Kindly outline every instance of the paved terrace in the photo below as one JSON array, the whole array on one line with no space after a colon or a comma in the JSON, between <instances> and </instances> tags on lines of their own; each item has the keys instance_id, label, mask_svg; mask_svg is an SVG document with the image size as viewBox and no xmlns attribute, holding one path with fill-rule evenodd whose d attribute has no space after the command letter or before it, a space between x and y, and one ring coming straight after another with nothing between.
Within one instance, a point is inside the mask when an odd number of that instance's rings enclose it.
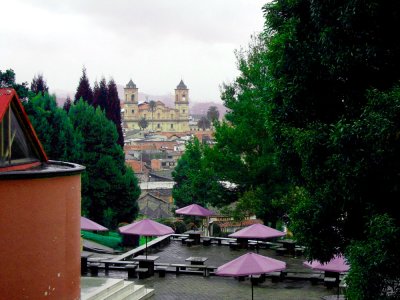
<instances>
[{"instance_id":1,"label":"paved terrace","mask_svg":"<svg viewBox=\"0 0 400 300\"><path fill-rule=\"evenodd\" d=\"M165 277L161 278L157 275L144 279L133 279L139 284L144 284L146 287L155 289L155 294L152 299L232 299L251 299L251 284L249 279L240 282L232 277L221 277L212 275L208 278L201 275L183 274L177 275L173 272L167 272ZM269 277L263 282L254 287L254 299L321 299L336 298L337 289L327 289L321 282L313 286L308 278L292 280L287 278L280 282L272 282ZM184 260L191 256L201 256L208 257L207 265L219 266L249 251L250 250L231 250L228 245L220 245L212 244L211 246L195 245L188 247L184 245L178 240L171 240L171 243L160 249L150 249L148 254L160 256L156 263L188 263ZM286 262L288 275L292 272L296 272L298 275L306 277L314 272L303 266L304 257L276 256L275 250L267 249L260 249L259 254L282 260ZM128 279L126 271L110 270L108 277ZM117 258L112 255L94 253L92 257L102 257ZM104 271L100 270L99 277L105 277Z\"/></svg>"}]
</instances>

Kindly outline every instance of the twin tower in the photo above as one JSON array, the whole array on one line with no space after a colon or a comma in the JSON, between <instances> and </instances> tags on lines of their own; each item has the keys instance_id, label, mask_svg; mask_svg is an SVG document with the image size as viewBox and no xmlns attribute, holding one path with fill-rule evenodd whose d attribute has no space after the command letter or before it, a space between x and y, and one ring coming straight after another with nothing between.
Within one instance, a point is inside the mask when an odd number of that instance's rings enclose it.
<instances>
[{"instance_id":1,"label":"twin tower","mask_svg":"<svg viewBox=\"0 0 400 300\"><path fill-rule=\"evenodd\" d=\"M175 108L168 107L160 101L152 102L154 101L138 103L138 89L131 79L124 89L124 106L123 121L125 129L130 130L140 130L166 132L185 132L190 130L189 125L189 90L182 79L175 90Z\"/></svg>"}]
</instances>

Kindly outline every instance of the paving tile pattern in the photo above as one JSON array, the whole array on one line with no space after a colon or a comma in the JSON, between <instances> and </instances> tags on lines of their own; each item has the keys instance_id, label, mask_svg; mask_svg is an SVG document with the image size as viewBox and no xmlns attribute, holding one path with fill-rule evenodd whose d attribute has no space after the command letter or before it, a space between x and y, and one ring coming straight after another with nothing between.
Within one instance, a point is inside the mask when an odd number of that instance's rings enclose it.
<instances>
[{"instance_id":1,"label":"paving tile pattern","mask_svg":"<svg viewBox=\"0 0 400 300\"><path fill-rule=\"evenodd\" d=\"M176 299L191 299L195 300L210 299L251 299L251 283L249 279L240 282L234 278L228 277L211 276L206 278L200 275L195 275L167 273L165 278L159 278L158 275L142 280L137 279L133 280L139 284L143 284L148 288L155 288L155 294L151 299L169 300ZM172 240L170 244L164 248L160 249L152 249L148 255L156 255L160 257L156 262L171 263L186 263L185 259L191 256L203 256L208 257L207 265L219 266L249 251L250 250L232 250L226 245L219 246L215 245L208 246L196 245L189 247L182 245L180 241ZM331 295L335 295L336 289L328 289L322 284L313 285L307 280L290 280L286 279L282 282L273 283L269 278L263 283L253 287L254 299L274 299L278 300L285 299L303 300L322 299L323 296ZM303 266L304 257L299 257L295 258L286 256L276 256L274 250L266 249L260 249L259 254L275 258L286 262L288 270L298 270L304 272L312 272L311 270ZM110 271L109 277L127 279L127 272L117 271ZM99 276L106 276L100 270Z\"/></svg>"}]
</instances>

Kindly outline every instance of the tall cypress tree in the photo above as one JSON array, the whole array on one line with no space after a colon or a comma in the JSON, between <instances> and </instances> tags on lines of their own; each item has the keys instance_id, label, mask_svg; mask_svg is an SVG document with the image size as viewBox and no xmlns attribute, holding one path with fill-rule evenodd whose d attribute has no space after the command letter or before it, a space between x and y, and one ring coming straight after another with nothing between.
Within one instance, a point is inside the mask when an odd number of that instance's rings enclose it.
<instances>
[{"instance_id":1,"label":"tall cypress tree","mask_svg":"<svg viewBox=\"0 0 400 300\"><path fill-rule=\"evenodd\" d=\"M93 103L94 106L97 107L99 106L102 110L106 110L107 105L107 101L108 93L107 83L104 77L102 77L99 84L95 83L95 87Z\"/></svg>"},{"instance_id":2,"label":"tall cypress tree","mask_svg":"<svg viewBox=\"0 0 400 300\"><path fill-rule=\"evenodd\" d=\"M93 92L90 86L90 84L86 74L86 69L87 68L83 67L82 72L82 76L81 76L75 97L74 103L76 103L81 98L91 104L93 103Z\"/></svg>"},{"instance_id":3,"label":"tall cypress tree","mask_svg":"<svg viewBox=\"0 0 400 300\"><path fill-rule=\"evenodd\" d=\"M110 79L108 83L108 94L106 110L106 115L109 120L113 121L116 126L118 134L118 143L122 148L124 145L124 141L122 129L121 124L121 112L120 101L118 95L117 87L114 80Z\"/></svg>"}]
</instances>

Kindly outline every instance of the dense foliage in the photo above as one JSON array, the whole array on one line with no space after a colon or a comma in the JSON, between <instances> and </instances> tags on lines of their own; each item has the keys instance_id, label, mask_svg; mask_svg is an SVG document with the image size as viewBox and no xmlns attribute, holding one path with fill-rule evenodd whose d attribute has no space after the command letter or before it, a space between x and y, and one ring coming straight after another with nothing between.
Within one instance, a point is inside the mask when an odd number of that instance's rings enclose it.
<instances>
[{"instance_id":1,"label":"dense foliage","mask_svg":"<svg viewBox=\"0 0 400 300\"><path fill-rule=\"evenodd\" d=\"M359 276L363 280L350 280L352 297L358 293L364 299L375 299L389 280L398 282L400 275L385 269L387 258L393 258L394 265L400 264L400 257L392 255L396 245L389 240L376 248L368 247L378 231L373 231L371 227L371 217L386 215L391 220L394 233L399 229L400 213L394 207L400 196L400 158L396 154L399 150L399 112L400 96L398 87L400 76L400 36L389 34L400 25L400 3L391 1L333 1L277 0L265 6L266 24L264 35L269 36L266 65L270 76L270 84L264 96L265 103L268 108L267 124L277 148L281 164L285 167L292 181L302 187L302 194L291 216L296 239L307 247L309 257L326 261L336 253L347 253L351 265L360 266L350 270L350 279ZM370 272L368 268L372 262L377 273ZM362 255L359 247L368 249L367 255ZM368 287L364 284L377 280L376 284ZM400 296L398 291L390 297L396 298Z\"/></svg>"},{"instance_id":2,"label":"dense foliage","mask_svg":"<svg viewBox=\"0 0 400 300\"><path fill-rule=\"evenodd\" d=\"M100 109L96 109L83 100L71 105L68 114L64 109L57 107L55 97L45 93L39 93L24 104L25 108L43 146L50 159L69 161L84 165L86 169L82 174L82 214L110 228L115 228L118 223L124 221L131 222L136 216L138 212L137 200L140 194L140 189L136 178L131 168L125 166L123 149L117 144L118 134L113 123L109 121Z\"/></svg>"},{"instance_id":3,"label":"dense foliage","mask_svg":"<svg viewBox=\"0 0 400 300\"><path fill-rule=\"evenodd\" d=\"M172 193L176 206L181 207L195 203L204 206L206 206L211 203L221 203L224 199L229 198L223 186L218 180L214 171L208 167L207 160L205 157L205 153L210 149L208 146L200 144L199 140L196 137L194 140L187 143L185 152L180 159L175 169L172 174L175 182Z\"/></svg>"}]
</instances>

